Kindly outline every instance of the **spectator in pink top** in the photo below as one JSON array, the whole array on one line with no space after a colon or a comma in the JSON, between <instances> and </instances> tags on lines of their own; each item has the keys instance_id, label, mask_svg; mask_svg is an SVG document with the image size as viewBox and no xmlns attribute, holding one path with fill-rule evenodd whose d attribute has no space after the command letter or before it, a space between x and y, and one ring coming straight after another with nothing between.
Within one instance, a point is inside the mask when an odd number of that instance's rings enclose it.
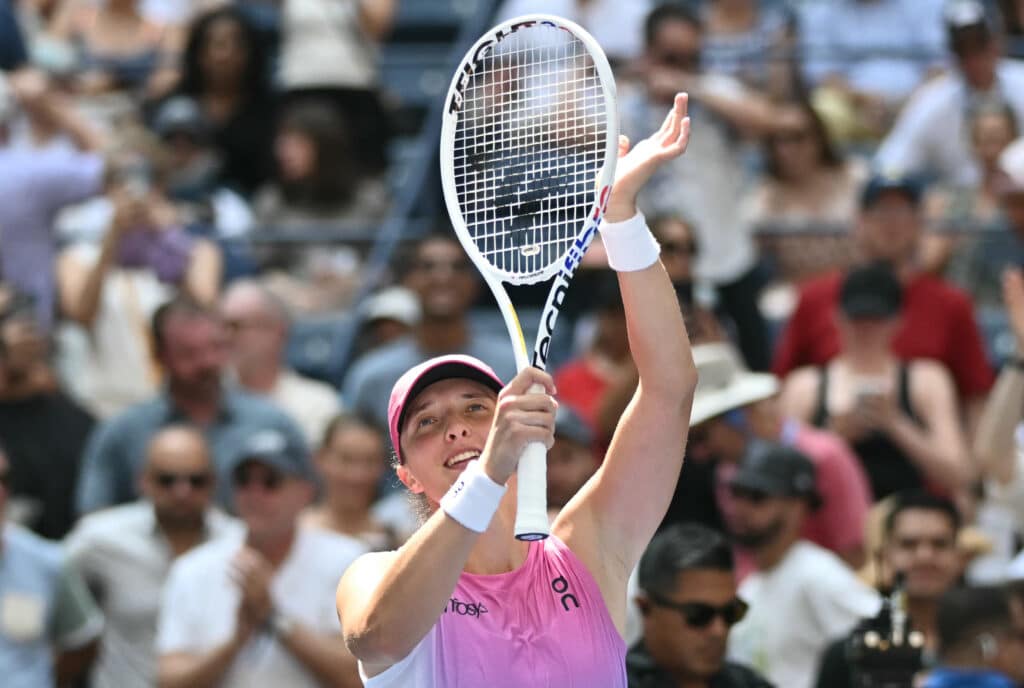
<instances>
[{"instance_id":1,"label":"spectator in pink top","mask_svg":"<svg viewBox=\"0 0 1024 688\"><path fill-rule=\"evenodd\" d=\"M792 446L808 457L815 466L816 487L823 504L803 525L801 537L834 552L852 566L858 567L865 562L863 527L870 505L870 495L865 474L849 447L834 433L812 428L794 419L783 416L775 400L779 382L773 375L752 373L742 367L739 357L728 345L711 344L694 347L694 354L699 373L699 382L695 398L687 453L692 461L715 461L715 498L719 509L726 518L732 513L732 498L727 486L752 441L758 439ZM737 561L737 573L741 578L751 570L751 561L739 551Z\"/></svg>"}]
</instances>

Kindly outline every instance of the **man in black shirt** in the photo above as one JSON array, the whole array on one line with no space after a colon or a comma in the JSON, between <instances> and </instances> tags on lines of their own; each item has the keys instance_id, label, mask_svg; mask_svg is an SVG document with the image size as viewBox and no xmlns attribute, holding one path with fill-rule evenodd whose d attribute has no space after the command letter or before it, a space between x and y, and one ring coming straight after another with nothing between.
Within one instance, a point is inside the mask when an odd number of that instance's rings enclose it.
<instances>
[{"instance_id":1,"label":"man in black shirt","mask_svg":"<svg viewBox=\"0 0 1024 688\"><path fill-rule=\"evenodd\" d=\"M0 284L0 442L11 467L9 508L11 518L31 528L44 537L59 539L69 530L74 521L73 500L80 457L94 422L92 417L60 390L56 377L46 360L46 341L37 325L33 305Z\"/></svg>"},{"instance_id":2,"label":"man in black shirt","mask_svg":"<svg viewBox=\"0 0 1024 688\"><path fill-rule=\"evenodd\" d=\"M729 629L745 615L747 605L737 597L732 550L724 538L711 529L695 524L679 524L666 529L654 538L640 561L638 575L640 591L636 600L642 615L643 637L627 654L626 663L629 688L772 688L770 684L748 668L724 661Z\"/></svg>"}]
</instances>

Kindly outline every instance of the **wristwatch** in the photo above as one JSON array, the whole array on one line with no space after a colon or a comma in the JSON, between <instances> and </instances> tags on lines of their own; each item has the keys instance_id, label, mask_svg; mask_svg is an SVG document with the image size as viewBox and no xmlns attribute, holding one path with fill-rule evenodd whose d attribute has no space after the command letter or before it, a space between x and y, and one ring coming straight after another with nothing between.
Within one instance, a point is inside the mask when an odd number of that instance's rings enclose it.
<instances>
[{"instance_id":1,"label":"wristwatch","mask_svg":"<svg viewBox=\"0 0 1024 688\"><path fill-rule=\"evenodd\" d=\"M274 610L270 615L268 624L270 629L275 636L282 639L288 636L295 627L295 621L276 610Z\"/></svg>"}]
</instances>

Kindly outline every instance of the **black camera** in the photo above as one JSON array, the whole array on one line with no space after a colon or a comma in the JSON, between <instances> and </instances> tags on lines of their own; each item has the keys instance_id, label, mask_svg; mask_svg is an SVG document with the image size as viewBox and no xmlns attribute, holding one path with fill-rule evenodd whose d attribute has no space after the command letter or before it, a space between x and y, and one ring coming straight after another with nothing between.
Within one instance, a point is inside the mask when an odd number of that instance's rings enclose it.
<instances>
[{"instance_id":1,"label":"black camera","mask_svg":"<svg viewBox=\"0 0 1024 688\"><path fill-rule=\"evenodd\" d=\"M847 643L846 651L852 671L851 685L857 688L908 688L913 685L914 676L924 669L924 635L913 627L907 612L902 576L897 576L893 589L883 600L882 610L875 617L862 621L852 633Z\"/></svg>"}]
</instances>

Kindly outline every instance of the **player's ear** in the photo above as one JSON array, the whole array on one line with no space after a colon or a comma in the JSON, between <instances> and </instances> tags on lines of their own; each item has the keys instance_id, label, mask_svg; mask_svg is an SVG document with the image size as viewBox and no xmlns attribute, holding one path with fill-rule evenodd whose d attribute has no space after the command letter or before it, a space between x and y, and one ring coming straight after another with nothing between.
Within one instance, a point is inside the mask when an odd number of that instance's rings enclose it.
<instances>
[{"instance_id":1,"label":"player's ear","mask_svg":"<svg viewBox=\"0 0 1024 688\"><path fill-rule=\"evenodd\" d=\"M396 469L396 474L399 479L408 490L414 494L422 494L424 491L424 487L413 474L409 471L408 466L404 464L400 464Z\"/></svg>"}]
</instances>

